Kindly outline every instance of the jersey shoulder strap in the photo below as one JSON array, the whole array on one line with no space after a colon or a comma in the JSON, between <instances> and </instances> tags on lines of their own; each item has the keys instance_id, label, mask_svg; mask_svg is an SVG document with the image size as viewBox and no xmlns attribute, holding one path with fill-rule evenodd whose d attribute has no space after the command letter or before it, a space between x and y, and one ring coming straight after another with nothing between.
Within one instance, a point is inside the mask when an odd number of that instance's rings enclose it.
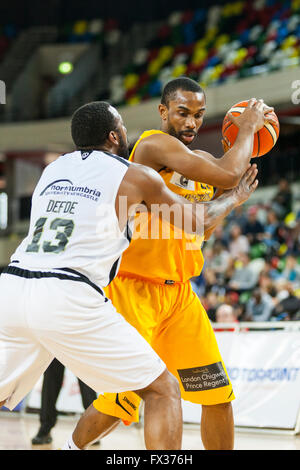
<instances>
[{"instance_id":1,"label":"jersey shoulder strap","mask_svg":"<svg viewBox=\"0 0 300 470\"><path fill-rule=\"evenodd\" d=\"M134 161L134 157L135 151L138 145L143 139L155 134L161 134L168 135L164 132L159 130L152 129L154 130L150 130L144 131L136 142L131 152L129 159L129 161Z\"/></svg>"}]
</instances>

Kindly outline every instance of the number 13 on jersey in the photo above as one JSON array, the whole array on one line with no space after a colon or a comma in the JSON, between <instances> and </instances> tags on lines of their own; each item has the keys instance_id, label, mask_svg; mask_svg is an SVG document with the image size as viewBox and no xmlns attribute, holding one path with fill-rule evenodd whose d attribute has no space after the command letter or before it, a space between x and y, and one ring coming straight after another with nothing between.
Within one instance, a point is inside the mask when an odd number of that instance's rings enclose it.
<instances>
[{"instance_id":1,"label":"number 13 on jersey","mask_svg":"<svg viewBox=\"0 0 300 470\"><path fill-rule=\"evenodd\" d=\"M65 219L57 218L51 221L48 229L57 231L56 235L55 240L59 240L57 244L47 241L42 242L42 237L44 229L47 224L48 219L44 217L40 217L37 221L35 225L35 230L33 236L32 242L27 246L26 252L39 252L40 248L45 252L58 253L62 252L65 248L72 234L74 228L74 224L73 220L69 219Z\"/></svg>"}]
</instances>

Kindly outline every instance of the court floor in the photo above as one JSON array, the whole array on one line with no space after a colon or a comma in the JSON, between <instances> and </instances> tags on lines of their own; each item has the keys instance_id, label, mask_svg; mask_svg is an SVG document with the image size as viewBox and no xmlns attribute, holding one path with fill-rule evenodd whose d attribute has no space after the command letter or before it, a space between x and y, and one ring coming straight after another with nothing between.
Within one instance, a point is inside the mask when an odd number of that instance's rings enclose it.
<instances>
[{"instance_id":1,"label":"court floor","mask_svg":"<svg viewBox=\"0 0 300 470\"><path fill-rule=\"evenodd\" d=\"M5 412L1 412L0 417L0 450L56 450L61 447L72 432L79 418L79 415L69 417L59 416L57 423L51 434L53 438L52 444L43 446L31 446L31 439L37 432L39 425L38 414L24 414ZM272 433L250 432L242 431L236 428L235 443L235 450L300 450L300 435L295 436L291 435ZM143 425L134 425L127 427L121 424L112 433L104 438L99 446L93 446L89 450L144 450ZM183 436L183 450L199 450L203 449L200 437L199 425L185 424Z\"/></svg>"}]
</instances>

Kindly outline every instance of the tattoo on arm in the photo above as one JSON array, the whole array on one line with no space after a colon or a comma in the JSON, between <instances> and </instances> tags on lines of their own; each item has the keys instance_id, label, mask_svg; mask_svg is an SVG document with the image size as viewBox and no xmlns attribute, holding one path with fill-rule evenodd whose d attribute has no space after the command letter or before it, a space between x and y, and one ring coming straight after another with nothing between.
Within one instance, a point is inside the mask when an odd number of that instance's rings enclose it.
<instances>
[{"instance_id":1,"label":"tattoo on arm","mask_svg":"<svg viewBox=\"0 0 300 470\"><path fill-rule=\"evenodd\" d=\"M205 238L206 240L210 237L216 226L220 224L225 217L235 208L236 202L236 198L231 194L224 194L215 200L205 203L205 211L204 226Z\"/></svg>"}]
</instances>

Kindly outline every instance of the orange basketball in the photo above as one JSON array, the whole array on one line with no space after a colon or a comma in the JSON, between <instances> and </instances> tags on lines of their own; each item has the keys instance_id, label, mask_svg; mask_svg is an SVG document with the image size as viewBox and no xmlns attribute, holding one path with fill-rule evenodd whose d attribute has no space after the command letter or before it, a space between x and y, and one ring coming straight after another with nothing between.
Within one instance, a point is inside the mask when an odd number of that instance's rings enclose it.
<instances>
[{"instance_id":1,"label":"orange basketball","mask_svg":"<svg viewBox=\"0 0 300 470\"><path fill-rule=\"evenodd\" d=\"M255 133L254 138L253 152L252 155L253 158L262 156L269 152L273 147L275 145L279 135L279 122L275 112L272 111L265 116L274 118L277 124L274 124L270 122L266 123L262 129ZM248 100L240 102L231 107L229 111L227 112L223 121L222 131L223 137L226 137L230 143L231 147L234 143L238 133L238 127L230 121L227 115L228 113L232 113L233 116L237 116L241 114L248 105Z\"/></svg>"}]
</instances>

